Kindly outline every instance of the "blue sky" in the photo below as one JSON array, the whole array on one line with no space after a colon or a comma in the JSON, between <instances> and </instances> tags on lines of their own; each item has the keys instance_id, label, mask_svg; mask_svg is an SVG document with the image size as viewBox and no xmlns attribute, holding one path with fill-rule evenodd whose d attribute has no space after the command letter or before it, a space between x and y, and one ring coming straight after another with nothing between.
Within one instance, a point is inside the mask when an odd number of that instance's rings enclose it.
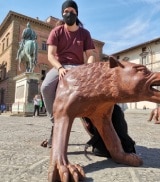
<instances>
[{"instance_id":1,"label":"blue sky","mask_svg":"<svg viewBox=\"0 0 160 182\"><path fill-rule=\"evenodd\" d=\"M77 2L79 9L79 18L87 29L90 31L92 38L99 40L105 43L103 50L103 53L108 54L116 53L117 52L147 41L160 37L160 0L74 0ZM1 23L10 10L20 13L33 18L39 17L40 20L44 21L50 16L61 18L61 5L65 0L6 0L0 0L0 23Z\"/></svg>"}]
</instances>

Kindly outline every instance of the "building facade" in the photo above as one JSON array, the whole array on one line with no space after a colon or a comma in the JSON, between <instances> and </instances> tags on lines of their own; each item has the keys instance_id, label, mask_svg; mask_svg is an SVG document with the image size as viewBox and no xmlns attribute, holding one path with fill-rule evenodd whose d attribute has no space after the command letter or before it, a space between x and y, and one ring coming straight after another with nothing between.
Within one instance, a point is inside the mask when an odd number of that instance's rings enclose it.
<instances>
[{"instance_id":1,"label":"building facade","mask_svg":"<svg viewBox=\"0 0 160 182\"><path fill-rule=\"evenodd\" d=\"M30 22L31 28L35 31L37 35L38 51L38 62L34 72L41 74L41 79L39 84L39 88L46 74L51 67L47 59L47 47L46 43L48 36L50 32L55 26L58 19L51 16L44 21L40 21L38 18L36 19L11 11L7 15L3 21L0 26L0 110L6 109L7 111L11 111L11 107L14 102L15 92L15 81L12 79L16 76L24 72L25 72L25 67L22 63L21 68L21 72L18 68L18 60L16 60L17 52L19 47L19 43L21 40L22 31L26 28L27 23ZM102 53L104 42L93 39L95 46L97 54L96 61L102 61Z\"/></svg>"}]
</instances>

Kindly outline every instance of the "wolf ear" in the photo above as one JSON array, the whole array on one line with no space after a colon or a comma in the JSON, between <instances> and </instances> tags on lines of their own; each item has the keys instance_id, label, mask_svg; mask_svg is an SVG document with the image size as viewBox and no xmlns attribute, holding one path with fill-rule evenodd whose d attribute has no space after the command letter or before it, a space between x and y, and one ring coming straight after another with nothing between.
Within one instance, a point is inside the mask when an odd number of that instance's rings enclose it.
<instances>
[{"instance_id":1,"label":"wolf ear","mask_svg":"<svg viewBox=\"0 0 160 182\"><path fill-rule=\"evenodd\" d=\"M125 67L118 61L118 59L113 56L109 56L109 64L110 68L114 68L120 66L123 68Z\"/></svg>"},{"instance_id":2,"label":"wolf ear","mask_svg":"<svg viewBox=\"0 0 160 182\"><path fill-rule=\"evenodd\" d=\"M110 68L113 68L118 66L119 64L118 65L118 60L113 56L109 56L109 62Z\"/></svg>"}]
</instances>

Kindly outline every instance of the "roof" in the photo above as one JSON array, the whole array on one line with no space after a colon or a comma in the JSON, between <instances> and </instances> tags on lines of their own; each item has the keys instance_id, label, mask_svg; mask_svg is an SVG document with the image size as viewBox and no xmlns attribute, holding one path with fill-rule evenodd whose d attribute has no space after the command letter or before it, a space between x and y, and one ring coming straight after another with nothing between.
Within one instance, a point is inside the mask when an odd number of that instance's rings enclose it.
<instances>
[{"instance_id":1,"label":"roof","mask_svg":"<svg viewBox=\"0 0 160 182\"><path fill-rule=\"evenodd\" d=\"M140 47L146 46L146 45L151 43L158 42L160 43L160 37L153 39L140 44L138 44L129 48L123 50L112 54L115 55L126 52L133 49Z\"/></svg>"},{"instance_id":2,"label":"roof","mask_svg":"<svg viewBox=\"0 0 160 182\"><path fill-rule=\"evenodd\" d=\"M14 17L24 19L29 21L32 22L43 25L43 26L47 26L48 28L52 28L52 27L49 23L42 21L37 18L28 17L28 16L12 11L9 11L9 12L3 21L0 26L0 32L1 32L3 28L10 19L11 21L13 16Z\"/></svg>"}]
</instances>

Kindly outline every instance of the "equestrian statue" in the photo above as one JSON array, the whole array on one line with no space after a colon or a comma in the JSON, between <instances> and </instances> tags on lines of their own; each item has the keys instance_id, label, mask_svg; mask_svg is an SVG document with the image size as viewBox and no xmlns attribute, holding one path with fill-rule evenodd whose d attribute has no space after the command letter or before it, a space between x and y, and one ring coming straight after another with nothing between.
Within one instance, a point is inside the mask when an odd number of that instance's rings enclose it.
<instances>
[{"instance_id":1,"label":"equestrian statue","mask_svg":"<svg viewBox=\"0 0 160 182\"><path fill-rule=\"evenodd\" d=\"M19 60L19 69L21 72L21 64L23 61L26 65L26 72L33 72L35 67L37 63L37 54L38 48L36 38L37 40L37 36L34 30L31 29L29 21L27 24L27 28L24 29L22 33L22 39L20 43L19 49L18 50L16 59Z\"/></svg>"}]
</instances>

